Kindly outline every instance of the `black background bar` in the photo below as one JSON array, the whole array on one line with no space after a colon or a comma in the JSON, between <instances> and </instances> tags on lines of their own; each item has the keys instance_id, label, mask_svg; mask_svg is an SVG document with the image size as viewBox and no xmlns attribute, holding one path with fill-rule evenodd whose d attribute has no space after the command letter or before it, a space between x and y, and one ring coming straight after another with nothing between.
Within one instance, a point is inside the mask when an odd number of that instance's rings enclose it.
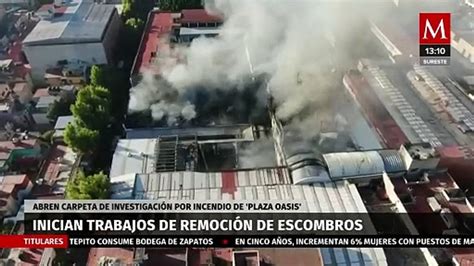
<instances>
[{"instance_id":1,"label":"black background bar","mask_svg":"<svg viewBox=\"0 0 474 266\"><path fill-rule=\"evenodd\" d=\"M419 45L420 49L419 51L420 57L446 57L450 56L451 45L438 45L430 44L428 45Z\"/></svg>"}]
</instances>

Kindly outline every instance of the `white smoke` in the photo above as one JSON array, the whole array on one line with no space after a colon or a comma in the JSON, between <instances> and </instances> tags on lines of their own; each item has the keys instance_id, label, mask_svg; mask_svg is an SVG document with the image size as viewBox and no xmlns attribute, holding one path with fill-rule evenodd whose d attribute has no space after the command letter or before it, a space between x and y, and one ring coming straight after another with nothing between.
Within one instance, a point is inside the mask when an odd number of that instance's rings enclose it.
<instances>
[{"instance_id":1,"label":"white smoke","mask_svg":"<svg viewBox=\"0 0 474 266\"><path fill-rule=\"evenodd\" d=\"M361 1L352 0L334 1L300 0L215 0L206 2L206 8L209 12L221 14L225 19L218 38L199 38L194 40L189 47L182 47L176 50L184 60L172 60L173 56L170 51L158 51L159 56L156 61L162 74L162 81L146 75L143 81L132 89L129 107L133 112L150 109L154 119L159 120L167 115L169 124L174 124L179 117L189 120L197 116L193 104L186 99L186 93L196 87L211 88L234 88L240 84L248 83L249 78L262 75L268 77L270 91L277 106L277 116L286 121L309 107L314 112L319 112L324 107L338 104L332 93L341 80L341 76L333 73L338 65L349 60L345 48L354 46L352 38L360 33L351 32L366 21L366 15L372 12L369 7ZM336 48L333 47L334 39L328 40L328 31L336 35ZM380 6L371 8L382 14Z\"/></svg>"}]
</instances>

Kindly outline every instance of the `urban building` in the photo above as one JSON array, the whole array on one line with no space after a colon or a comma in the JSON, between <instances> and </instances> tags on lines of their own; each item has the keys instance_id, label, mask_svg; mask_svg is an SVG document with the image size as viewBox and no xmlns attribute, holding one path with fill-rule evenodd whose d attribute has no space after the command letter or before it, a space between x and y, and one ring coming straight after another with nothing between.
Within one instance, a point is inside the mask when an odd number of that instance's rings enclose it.
<instances>
[{"instance_id":1,"label":"urban building","mask_svg":"<svg viewBox=\"0 0 474 266\"><path fill-rule=\"evenodd\" d=\"M29 178L25 175L5 175L0 177L0 219L9 216L16 215L18 211L20 206L23 202L24 198L31 192L33 185Z\"/></svg>"},{"instance_id":2,"label":"urban building","mask_svg":"<svg viewBox=\"0 0 474 266\"><path fill-rule=\"evenodd\" d=\"M250 264L255 266L274 265L313 265L311 266L334 265L329 261L323 261L321 252L317 249L274 249L270 248L256 249L243 249L235 250L231 248L194 248L158 249L148 248L145 250L146 258L141 259L138 253L128 249L102 248L96 248L91 250L88 261L89 264L94 265L99 264L103 261L111 261L125 264L126 263L138 262L142 265L154 265L163 264L171 266L178 266L195 265L199 266L210 265L226 265L245 266ZM332 254L323 254L327 256Z\"/></svg>"},{"instance_id":3,"label":"urban building","mask_svg":"<svg viewBox=\"0 0 474 266\"><path fill-rule=\"evenodd\" d=\"M350 95L354 98L356 103L360 108L364 116L369 123L372 130L376 132L377 137L372 141L381 143L383 147L395 149L408 142L408 138L400 128L390 114L385 108L383 104L372 91L367 81L359 71L352 70L345 75L343 79L344 84Z\"/></svg>"},{"instance_id":4,"label":"urban building","mask_svg":"<svg viewBox=\"0 0 474 266\"><path fill-rule=\"evenodd\" d=\"M121 21L114 5L98 4L90 0L74 0L66 2L57 1L53 4L44 5L36 13L42 19L23 41L23 49L30 64L34 81L40 84L45 84L44 77L47 70L67 65L72 68L77 68L77 62L83 62L88 65L101 64L108 64L113 62L112 56L119 30L121 26Z\"/></svg>"},{"instance_id":5,"label":"urban building","mask_svg":"<svg viewBox=\"0 0 474 266\"><path fill-rule=\"evenodd\" d=\"M45 157L40 170L37 172L36 185L32 192L32 196L39 197L45 195L64 195L67 184L73 173L78 169L79 157L71 148L61 144L54 144L49 150L48 154Z\"/></svg>"},{"instance_id":6,"label":"urban building","mask_svg":"<svg viewBox=\"0 0 474 266\"><path fill-rule=\"evenodd\" d=\"M261 138L265 138L266 134L262 128L248 125L231 125L225 126L186 128L168 128L134 129L127 130L127 139L119 139L114 155L110 172L110 178L133 173L147 173L173 171L201 171L205 172L227 170L239 168L239 150Z\"/></svg>"},{"instance_id":7,"label":"urban building","mask_svg":"<svg viewBox=\"0 0 474 266\"><path fill-rule=\"evenodd\" d=\"M382 179L363 186L359 185L358 189L370 213L399 213L399 221L390 228L385 224L375 224L376 229L387 232L403 232L413 234L466 234L469 230L464 227L467 218L474 210L469 199L448 172L443 168L439 166L440 156L430 144L412 144L404 146L400 150L401 155L407 167L407 172L397 176L391 176L384 174ZM425 257L426 261L436 260L440 263L455 263L455 261L473 259L472 250L460 249L431 249L421 248L419 255L404 259L405 263L420 256ZM455 254L463 254L458 256Z\"/></svg>"},{"instance_id":8,"label":"urban building","mask_svg":"<svg viewBox=\"0 0 474 266\"><path fill-rule=\"evenodd\" d=\"M32 80L29 71L28 67L20 63L16 63L11 59L0 60L0 84L13 84L19 82L23 82L28 83L32 87Z\"/></svg>"},{"instance_id":9,"label":"urban building","mask_svg":"<svg viewBox=\"0 0 474 266\"><path fill-rule=\"evenodd\" d=\"M453 23L451 33L451 37L452 39L451 44L455 51L459 53L466 61L466 65L471 64L471 69L473 69L472 64L474 64L474 27L472 23L474 19L474 15L472 14L472 2L466 1L467 7L459 12L454 13L452 19ZM467 10L470 8L471 10Z\"/></svg>"},{"instance_id":10,"label":"urban building","mask_svg":"<svg viewBox=\"0 0 474 266\"><path fill-rule=\"evenodd\" d=\"M135 60L132 68L131 79L132 85L136 85L140 79L140 77L146 70L159 75L159 70L155 60L159 60L160 53L166 53L179 60L180 57L172 47L179 45L188 45L195 37L213 37L218 35L219 31L219 27L222 23L222 19L218 16L209 14L203 9L194 9L188 10L184 9L179 13L166 12L157 10L150 12Z\"/></svg>"},{"instance_id":11,"label":"urban building","mask_svg":"<svg viewBox=\"0 0 474 266\"><path fill-rule=\"evenodd\" d=\"M37 89L33 96L34 108L30 111L33 122L33 125L36 130L45 130L52 129L54 125L55 121L50 121L47 115L51 105L56 101L64 100L69 101L75 97L76 87L71 85L65 86L52 86L45 88Z\"/></svg>"},{"instance_id":12,"label":"urban building","mask_svg":"<svg viewBox=\"0 0 474 266\"><path fill-rule=\"evenodd\" d=\"M5 174L30 173L38 170L40 162L43 158L44 150L39 140L35 138L28 138L26 134L23 133L19 136L13 136L9 141L0 141L0 173Z\"/></svg>"},{"instance_id":13,"label":"urban building","mask_svg":"<svg viewBox=\"0 0 474 266\"><path fill-rule=\"evenodd\" d=\"M222 23L223 19L219 16L209 14L206 10L202 9L186 9L181 11L181 16L178 18L174 18L174 22L180 23L180 27L176 27L172 30L174 30L173 40L178 42L185 43L190 43L194 38L201 37L216 37L219 33L219 27Z\"/></svg>"},{"instance_id":14,"label":"urban building","mask_svg":"<svg viewBox=\"0 0 474 266\"><path fill-rule=\"evenodd\" d=\"M59 142L63 141L64 131L66 128L68 124L73 123L74 119L75 118L71 115L69 116L60 116L58 117L54 126L54 132L53 139L58 142Z\"/></svg>"},{"instance_id":15,"label":"urban building","mask_svg":"<svg viewBox=\"0 0 474 266\"><path fill-rule=\"evenodd\" d=\"M311 185L292 185L288 170L283 168L274 168L272 169L261 169L229 171L218 173L179 172L169 172L121 176L117 182L112 181L112 198L129 199L156 199L179 200L293 200L299 199L305 201L308 212L321 212L366 213L366 209L355 185L344 181L315 183ZM336 265L343 262L348 264L353 263L380 265L387 265L386 259L383 250L378 248L368 248L364 249L352 248L321 248L323 265Z\"/></svg>"},{"instance_id":16,"label":"urban building","mask_svg":"<svg viewBox=\"0 0 474 266\"><path fill-rule=\"evenodd\" d=\"M88 64L87 62L77 61L76 62L62 61L60 66L53 68L47 69L44 75L44 79L48 86L52 86L53 87L58 86L71 85L78 86L82 86L86 84L87 76Z\"/></svg>"}]
</instances>

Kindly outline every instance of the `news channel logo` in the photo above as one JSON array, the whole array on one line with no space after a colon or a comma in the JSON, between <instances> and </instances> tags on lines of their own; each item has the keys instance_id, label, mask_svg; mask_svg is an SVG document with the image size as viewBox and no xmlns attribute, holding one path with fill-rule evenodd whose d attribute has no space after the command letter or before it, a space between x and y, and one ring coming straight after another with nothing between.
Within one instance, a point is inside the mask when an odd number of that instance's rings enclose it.
<instances>
[{"instance_id":1,"label":"news channel logo","mask_svg":"<svg viewBox=\"0 0 474 266\"><path fill-rule=\"evenodd\" d=\"M451 13L419 13L419 49L420 65L450 65L451 43Z\"/></svg>"}]
</instances>

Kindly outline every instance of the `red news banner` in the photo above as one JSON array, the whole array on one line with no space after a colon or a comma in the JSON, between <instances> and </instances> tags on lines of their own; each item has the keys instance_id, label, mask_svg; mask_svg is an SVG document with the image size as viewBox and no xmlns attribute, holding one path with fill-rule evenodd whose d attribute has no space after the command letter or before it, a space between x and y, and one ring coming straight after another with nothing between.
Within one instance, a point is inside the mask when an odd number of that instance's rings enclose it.
<instances>
[{"instance_id":1,"label":"red news banner","mask_svg":"<svg viewBox=\"0 0 474 266\"><path fill-rule=\"evenodd\" d=\"M69 240L67 235L0 235L0 248L67 248L69 245Z\"/></svg>"}]
</instances>

